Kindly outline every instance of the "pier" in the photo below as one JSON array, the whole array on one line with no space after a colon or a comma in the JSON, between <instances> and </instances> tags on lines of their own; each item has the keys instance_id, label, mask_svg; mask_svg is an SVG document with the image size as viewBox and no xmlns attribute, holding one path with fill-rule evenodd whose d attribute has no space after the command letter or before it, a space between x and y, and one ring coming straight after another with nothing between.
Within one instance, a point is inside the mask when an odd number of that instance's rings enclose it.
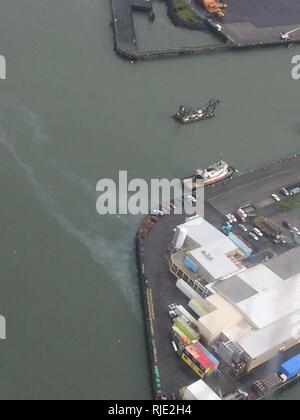
<instances>
[{"instance_id":1,"label":"pier","mask_svg":"<svg viewBox=\"0 0 300 420\"><path fill-rule=\"evenodd\" d=\"M172 347L170 334L171 330L171 322L168 316L168 305L175 303L186 306L188 302L187 298L176 288L176 282L169 272L168 258L170 244L172 240L174 228L185 221L184 215L167 215L155 222L150 216L146 217L137 234L136 239L137 259L144 307L145 321L153 394L154 399L159 399L163 395L170 397L173 393L177 398L180 389L191 384L199 379L195 373L179 358ZM286 184L295 182L299 182L299 175L300 155L296 155L287 159L281 160L217 184L214 188L207 188L205 208L205 219L219 227L222 219L221 212L229 210L230 206L237 206L252 200L260 202L265 199L266 191L276 191ZM261 379L273 374L281 363L300 352L300 344L285 352L279 354L273 359L241 378L233 380L222 374L209 377L205 380L213 390L221 389L224 395L230 394L240 387L249 392L255 379Z\"/></svg>"},{"instance_id":2,"label":"pier","mask_svg":"<svg viewBox=\"0 0 300 420\"><path fill-rule=\"evenodd\" d=\"M216 53L228 51L254 49L267 47L288 46L280 40L280 33L290 31L300 26L300 3L296 0L290 0L288 3L284 0L254 0L250 2L246 0L230 0L225 18L218 21L213 15L207 13L202 7L199 0L190 0L188 4L202 18L207 30L219 38L220 43L209 45L201 45L193 47L188 46L177 48L150 50L144 51L139 49L137 36L135 31L133 15L135 11L142 12L154 18L154 12L152 0L110 0L112 12L112 24L115 42L115 51L122 57L131 61L146 60ZM294 43L300 43L300 31L295 33ZM166 4L172 0L166 0Z\"/></svg>"},{"instance_id":3,"label":"pier","mask_svg":"<svg viewBox=\"0 0 300 420\"><path fill-rule=\"evenodd\" d=\"M133 16L134 11L144 12L150 15L153 11L152 0L111 0L112 20L112 25L114 33L115 43L115 50L121 56L130 60L136 60L138 51L137 48L137 41L135 31Z\"/></svg>"}]
</instances>

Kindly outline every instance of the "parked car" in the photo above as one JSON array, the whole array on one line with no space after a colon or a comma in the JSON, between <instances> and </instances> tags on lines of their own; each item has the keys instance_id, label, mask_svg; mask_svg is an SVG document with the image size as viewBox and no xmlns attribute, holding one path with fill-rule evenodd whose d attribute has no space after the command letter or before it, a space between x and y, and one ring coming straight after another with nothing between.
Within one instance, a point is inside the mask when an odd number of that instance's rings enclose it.
<instances>
[{"instance_id":1,"label":"parked car","mask_svg":"<svg viewBox=\"0 0 300 420\"><path fill-rule=\"evenodd\" d=\"M244 232L248 232L248 228L243 224L239 224L239 228L243 230Z\"/></svg>"},{"instance_id":2,"label":"parked car","mask_svg":"<svg viewBox=\"0 0 300 420\"><path fill-rule=\"evenodd\" d=\"M197 199L191 194L187 195L187 197L188 201L193 202L191 203L195 204L197 203Z\"/></svg>"},{"instance_id":3,"label":"parked car","mask_svg":"<svg viewBox=\"0 0 300 420\"><path fill-rule=\"evenodd\" d=\"M280 197L276 194L272 194L271 198L272 197L274 200L274 201L278 202L282 202L281 201Z\"/></svg>"},{"instance_id":4,"label":"parked car","mask_svg":"<svg viewBox=\"0 0 300 420\"><path fill-rule=\"evenodd\" d=\"M232 214L228 215L230 216L233 222L233 223L237 223L238 221L236 217L234 217L236 216Z\"/></svg>"},{"instance_id":5,"label":"parked car","mask_svg":"<svg viewBox=\"0 0 300 420\"><path fill-rule=\"evenodd\" d=\"M258 237L263 237L264 235L263 234L258 228L254 228L253 231Z\"/></svg>"},{"instance_id":6,"label":"parked car","mask_svg":"<svg viewBox=\"0 0 300 420\"><path fill-rule=\"evenodd\" d=\"M259 238L254 232L250 232L249 234L256 242L257 240L258 242Z\"/></svg>"},{"instance_id":7,"label":"parked car","mask_svg":"<svg viewBox=\"0 0 300 420\"><path fill-rule=\"evenodd\" d=\"M164 212L163 211L158 209L154 209L152 212L152 216L153 215L161 217L164 216Z\"/></svg>"},{"instance_id":8,"label":"parked car","mask_svg":"<svg viewBox=\"0 0 300 420\"><path fill-rule=\"evenodd\" d=\"M282 188L280 191L281 194L287 197L291 196L290 195L290 193L286 188Z\"/></svg>"},{"instance_id":9,"label":"parked car","mask_svg":"<svg viewBox=\"0 0 300 420\"><path fill-rule=\"evenodd\" d=\"M178 317L175 311L173 310L174 311L169 311L169 318L172 320L174 320Z\"/></svg>"},{"instance_id":10,"label":"parked car","mask_svg":"<svg viewBox=\"0 0 300 420\"><path fill-rule=\"evenodd\" d=\"M227 214L226 217L226 219L230 222L228 223L233 224L234 222L232 218L232 215L231 214Z\"/></svg>"}]
</instances>

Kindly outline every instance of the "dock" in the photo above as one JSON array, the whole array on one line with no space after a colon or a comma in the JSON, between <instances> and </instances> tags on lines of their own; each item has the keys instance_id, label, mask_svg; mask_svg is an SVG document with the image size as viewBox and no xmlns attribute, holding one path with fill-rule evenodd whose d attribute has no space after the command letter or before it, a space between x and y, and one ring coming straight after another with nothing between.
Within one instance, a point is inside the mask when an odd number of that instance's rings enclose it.
<instances>
[{"instance_id":1,"label":"dock","mask_svg":"<svg viewBox=\"0 0 300 420\"><path fill-rule=\"evenodd\" d=\"M150 15L153 11L152 0L111 0L112 20L112 24L115 41L115 50L121 56L130 60L136 60L138 51L137 48L137 42L133 17L133 12L137 11L146 13Z\"/></svg>"},{"instance_id":2,"label":"dock","mask_svg":"<svg viewBox=\"0 0 300 420\"><path fill-rule=\"evenodd\" d=\"M191 384L200 378L178 357L171 344L171 322L168 315L168 305L175 303L187 307L188 299L176 288L176 280L170 275L168 262L169 248L174 234L173 229L185 221L184 215L167 215L155 222L150 217L146 217L137 234L136 239L137 258L140 277L140 284L143 298L150 371L154 398L159 399L162 395L178 397L180 389ZM205 219L216 226L220 226L221 213L228 210L227 206L234 206L249 202L249 200L255 199L257 203L261 202L266 191L277 189L294 182L299 182L300 155L296 155L264 166L221 183L212 188L207 188L205 208L206 212ZM278 354L275 358L252 371L244 377L233 381L223 374L210 376L206 381L212 389L217 390L221 389L224 396L228 395L240 388L250 392L254 380L262 379L274 373L279 365L296 354L300 353L300 344L285 352Z\"/></svg>"},{"instance_id":3,"label":"dock","mask_svg":"<svg viewBox=\"0 0 300 420\"><path fill-rule=\"evenodd\" d=\"M118 55L130 61L149 60L176 57L217 53L231 51L283 46L287 47L288 44L281 42L280 33L291 31L300 26L300 3L296 0L289 0L288 4L285 0L272 0L272 6L268 0L230 0L225 18L220 20L205 11L198 0L189 0L188 4L202 19L207 29L218 38L219 42L210 45L186 46L178 48L146 50L140 50L138 46L138 40L134 24L134 13L138 11L154 17L153 0L110 0L112 13L112 24L114 36L115 50ZM295 44L300 42L300 30L295 35ZM165 0L167 3L172 0Z\"/></svg>"}]
</instances>

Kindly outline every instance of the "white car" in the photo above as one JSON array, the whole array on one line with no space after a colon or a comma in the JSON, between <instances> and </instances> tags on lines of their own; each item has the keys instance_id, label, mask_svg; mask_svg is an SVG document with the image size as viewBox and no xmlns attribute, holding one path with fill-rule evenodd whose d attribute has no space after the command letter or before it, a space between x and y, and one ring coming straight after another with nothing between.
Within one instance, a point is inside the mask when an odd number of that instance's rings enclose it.
<instances>
[{"instance_id":1,"label":"white car","mask_svg":"<svg viewBox=\"0 0 300 420\"><path fill-rule=\"evenodd\" d=\"M177 307L178 305L174 303L172 305L171 303L168 307L169 312L172 311L174 311Z\"/></svg>"},{"instance_id":2,"label":"white car","mask_svg":"<svg viewBox=\"0 0 300 420\"><path fill-rule=\"evenodd\" d=\"M230 216L233 222L233 223L237 223L238 221L236 217L232 214L228 215Z\"/></svg>"},{"instance_id":3,"label":"white car","mask_svg":"<svg viewBox=\"0 0 300 420\"><path fill-rule=\"evenodd\" d=\"M249 235L256 241L260 240L259 239L259 237L255 235L255 233L254 232L250 232Z\"/></svg>"},{"instance_id":4,"label":"white car","mask_svg":"<svg viewBox=\"0 0 300 420\"><path fill-rule=\"evenodd\" d=\"M282 202L281 201L280 197L276 194L272 194L272 196L270 197L272 197L274 201L278 202Z\"/></svg>"},{"instance_id":5,"label":"white car","mask_svg":"<svg viewBox=\"0 0 300 420\"><path fill-rule=\"evenodd\" d=\"M254 227L253 231L257 236L261 237L265 236L263 234L259 229L255 228Z\"/></svg>"},{"instance_id":6,"label":"white car","mask_svg":"<svg viewBox=\"0 0 300 420\"><path fill-rule=\"evenodd\" d=\"M152 214L160 217L164 216L165 213L161 210L157 209L154 209L152 212Z\"/></svg>"},{"instance_id":7,"label":"white car","mask_svg":"<svg viewBox=\"0 0 300 420\"><path fill-rule=\"evenodd\" d=\"M229 223L233 224L234 222L231 214L228 214L227 213L226 218L229 222Z\"/></svg>"},{"instance_id":8,"label":"white car","mask_svg":"<svg viewBox=\"0 0 300 420\"><path fill-rule=\"evenodd\" d=\"M197 199L191 194L187 195L188 202L189 201L195 204L197 203Z\"/></svg>"},{"instance_id":9,"label":"white car","mask_svg":"<svg viewBox=\"0 0 300 420\"><path fill-rule=\"evenodd\" d=\"M239 228L243 230L244 232L248 232L248 228L243 224L239 224Z\"/></svg>"}]
</instances>

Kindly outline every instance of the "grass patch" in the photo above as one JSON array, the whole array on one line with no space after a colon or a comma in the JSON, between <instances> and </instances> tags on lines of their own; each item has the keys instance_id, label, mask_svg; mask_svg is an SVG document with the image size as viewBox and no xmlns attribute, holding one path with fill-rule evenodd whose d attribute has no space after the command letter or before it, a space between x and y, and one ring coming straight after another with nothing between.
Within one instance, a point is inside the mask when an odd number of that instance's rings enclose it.
<instances>
[{"instance_id":1,"label":"grass patch","mask_svg":"<svg viewBox=\"0 0 300 420\"><path fill-rule=\"evenodd\" d=\"M300 207L300 194L298 194L298 195L290 197L283 198L279 204L278 202L278 204L280 208L283 212L287 212Z\"/></svg>"},{"instance_id":2,"label":"grass patch","mask_svg":"<svg viewBox=\"0 0 300 420\"><path fill-rule=\"evenodd\" d=\"M203 21L200 16L199 16L189 7L185 1L186 0L172 0L175 12L178 18L182 21L186 23L190 23L195 24L202 23Z\"/></svg>"}]
</instances>

